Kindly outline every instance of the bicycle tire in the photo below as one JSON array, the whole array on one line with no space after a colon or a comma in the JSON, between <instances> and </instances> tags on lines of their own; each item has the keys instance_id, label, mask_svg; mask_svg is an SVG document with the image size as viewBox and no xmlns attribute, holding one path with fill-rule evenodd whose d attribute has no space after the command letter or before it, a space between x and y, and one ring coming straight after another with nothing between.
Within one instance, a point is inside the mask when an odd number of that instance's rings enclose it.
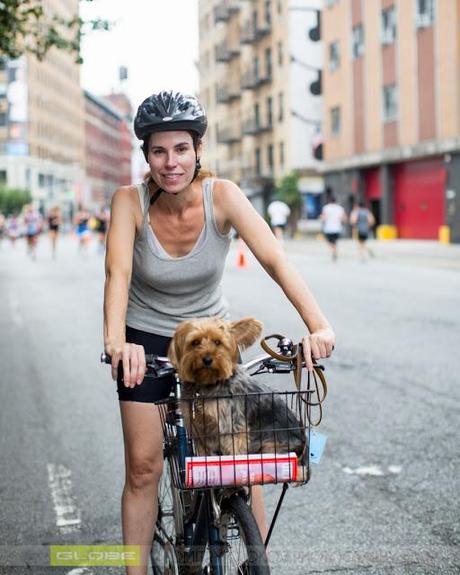
<instances>
[{"instance_id":1,"label":"bicycle tire","mask_svg":"<svg viewBox=\"0 0 460 575\"><path fill-rule=\"evenodd\" d=\"M221 539L226 549L222 557L223 575L270 575L270 569L264 544L254 516L242 493L237 493L222 501L222 514L220 523Z\"/></svg>"},{"instance_id":2,"label":"bicycle tire","mask_svg":"<svg viewBox=\"0 0 460 575\"><path fill-rule=\"evenodd\" d=\"M155 531L150 552L150 556L153 575L181 575L182 571L181 566L182 556L177 545L178 540L181 534L183 515L184 511L182 507L181 495L174 485L172 480L169 460L166 459L164 463L164 470L158 486L158 515L155 527Z\"/></svg>"}]
</instances>

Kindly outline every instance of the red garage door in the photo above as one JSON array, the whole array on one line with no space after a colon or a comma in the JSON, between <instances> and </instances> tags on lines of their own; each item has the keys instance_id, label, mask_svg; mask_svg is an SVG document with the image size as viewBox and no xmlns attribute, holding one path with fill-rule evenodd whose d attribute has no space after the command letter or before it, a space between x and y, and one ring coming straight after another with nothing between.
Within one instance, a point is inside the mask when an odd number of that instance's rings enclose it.
<instances>
[{"instance_id":1,"label":"red garage door","mask_svg":"<svg viewBox=\"0 0 460 575\"><path fill-rule=\"evenodd\" d=\"M445 223L444 197L445 175L445 168L441 158L427 161L411 162L395 166L393 171L394 181L394 192L395 224L398 229L398 237L408 239L437 239L439 227Z\"/></svg>"}]
</instances>

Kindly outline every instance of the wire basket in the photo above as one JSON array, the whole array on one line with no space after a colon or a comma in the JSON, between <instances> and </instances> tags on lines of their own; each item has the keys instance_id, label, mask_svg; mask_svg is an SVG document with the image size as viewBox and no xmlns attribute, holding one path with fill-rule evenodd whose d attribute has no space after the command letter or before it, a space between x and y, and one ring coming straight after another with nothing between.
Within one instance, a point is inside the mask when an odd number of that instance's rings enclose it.
<instances>
[{"instance_id":1,"label":"wire basket","mask_svg":"<svg viewBox=\"0 0 460 575\"><path fill-rule=\"evenodd\" d=\"M170 462L173 480L176 487L183 490L288 482L307 483L310 476L309 448L310 444L310 391L287 391L282 392L262 392L214 397L199 396L180 400L179 405L185 424L185 428L178 425L177 400L171 397L160 405L160 411L164 435L166 455Z\"/></svg>"}]
</instances>

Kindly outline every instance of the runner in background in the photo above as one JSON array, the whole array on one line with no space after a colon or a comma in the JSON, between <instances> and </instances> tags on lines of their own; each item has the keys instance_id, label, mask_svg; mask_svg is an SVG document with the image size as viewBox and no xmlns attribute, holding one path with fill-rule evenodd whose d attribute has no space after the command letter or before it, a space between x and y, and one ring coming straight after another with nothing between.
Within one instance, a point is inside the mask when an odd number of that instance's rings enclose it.
<instances>
[{"instance_id":1,"label":"runner in background","mask_svg":"<svg viewBox=\"0 0 460 575\"><path fill-rule=\"evenodd\" d=\"M355 232L358 243L359 255L361 261L365 261L371 256L373 256L373 252L369 248L366 243L372 228L375 224L375 219L373 215L366 206L364 201L361 200L356 207L355 206L350 215L350 224L352 225Z\"/></svg>"},{"instance_id":2,"label":"runner in background","mask_svg":"<svg viewBox=\"0 0 460 575\"><path fill-rule=\"evenodd\" d=\"M338 256L337 245L338 240L342 233L343 229L343 224L347 222L347 217L344 208L338 204L337 204L335 196L331 194L328 202L323 208L320 218L322 222L323 226L322 230L330 247L333 262L336 261Z\"/></svg>"},{"instance_id":3,"label":"runner in background","mask_svg":"<svg viewBox=\"0 0 460 575\"><path fill-rule=\"evenodd\" d=\"M36 260L36 251L38 242L38 238L42 227L42 219L39 213L32 204L25 205L23 219L27 243L27 252L32 260Z\"/></svg>"},{"instance_id":4,"label":"runner in background","mask_svg":"<svg viewBox=\"0 0 460 575\"><path fill-rule=\"evenodd\" d=\"M48 224L48 232L51 243L52 255L53 259L57 258L56 257L57 241L59 233L59 229L62 221L61 212L59 206L55 206L49 210L47 218Z\"/></svg>"},{"instance_id":5,"label":"runner in background","mask_svg":"<svg viewBox=\"0 0 460 575\"><path fill-rule=\"evenodd\" d=\"M284 231L287 225L288 218L291 212L289 206L285 203L279 200L273 200L269 205L267 209L268 215L269 215L272 229L275 236L281 243L284 238Z\"/></svg>"}]
</instances>

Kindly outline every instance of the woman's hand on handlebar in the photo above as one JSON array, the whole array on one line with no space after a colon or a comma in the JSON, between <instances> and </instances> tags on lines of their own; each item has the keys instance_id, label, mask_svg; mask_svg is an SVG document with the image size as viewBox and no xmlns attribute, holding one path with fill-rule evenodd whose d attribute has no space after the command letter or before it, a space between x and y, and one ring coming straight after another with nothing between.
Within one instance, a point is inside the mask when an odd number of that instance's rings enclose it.
<instances>
[{"instance_id":1,"label":"woman's hand on handlebar","mask_svg":"<svg viewBox=\"0 0 460 575\"><path fill-rule=\"evenodd\" d=\"M335 345L335 332L330 328L324 328L315 331L302 338L302 344L306 366L309 371L313 371L313 359L317 360L330 357Z\"/></svg>"},{"instance_id":2,"label":"woman's hand on handlebar","mask_svg":"<svg viewBox=\"0 0 460 575\"><path fill-rule=\"evenodd\" d=\"M118 368L120 361L123 369L123 383L125 387L133 388L137 385L141 384L144 378L146 371L146 366L145 351L143 346L131 343L125 343L120 346L115 347L109 346L105 350L107 354L111 356L112 360L111 374L113 379L116 380L118 375Z\"/></svg>"}]
</instances>

